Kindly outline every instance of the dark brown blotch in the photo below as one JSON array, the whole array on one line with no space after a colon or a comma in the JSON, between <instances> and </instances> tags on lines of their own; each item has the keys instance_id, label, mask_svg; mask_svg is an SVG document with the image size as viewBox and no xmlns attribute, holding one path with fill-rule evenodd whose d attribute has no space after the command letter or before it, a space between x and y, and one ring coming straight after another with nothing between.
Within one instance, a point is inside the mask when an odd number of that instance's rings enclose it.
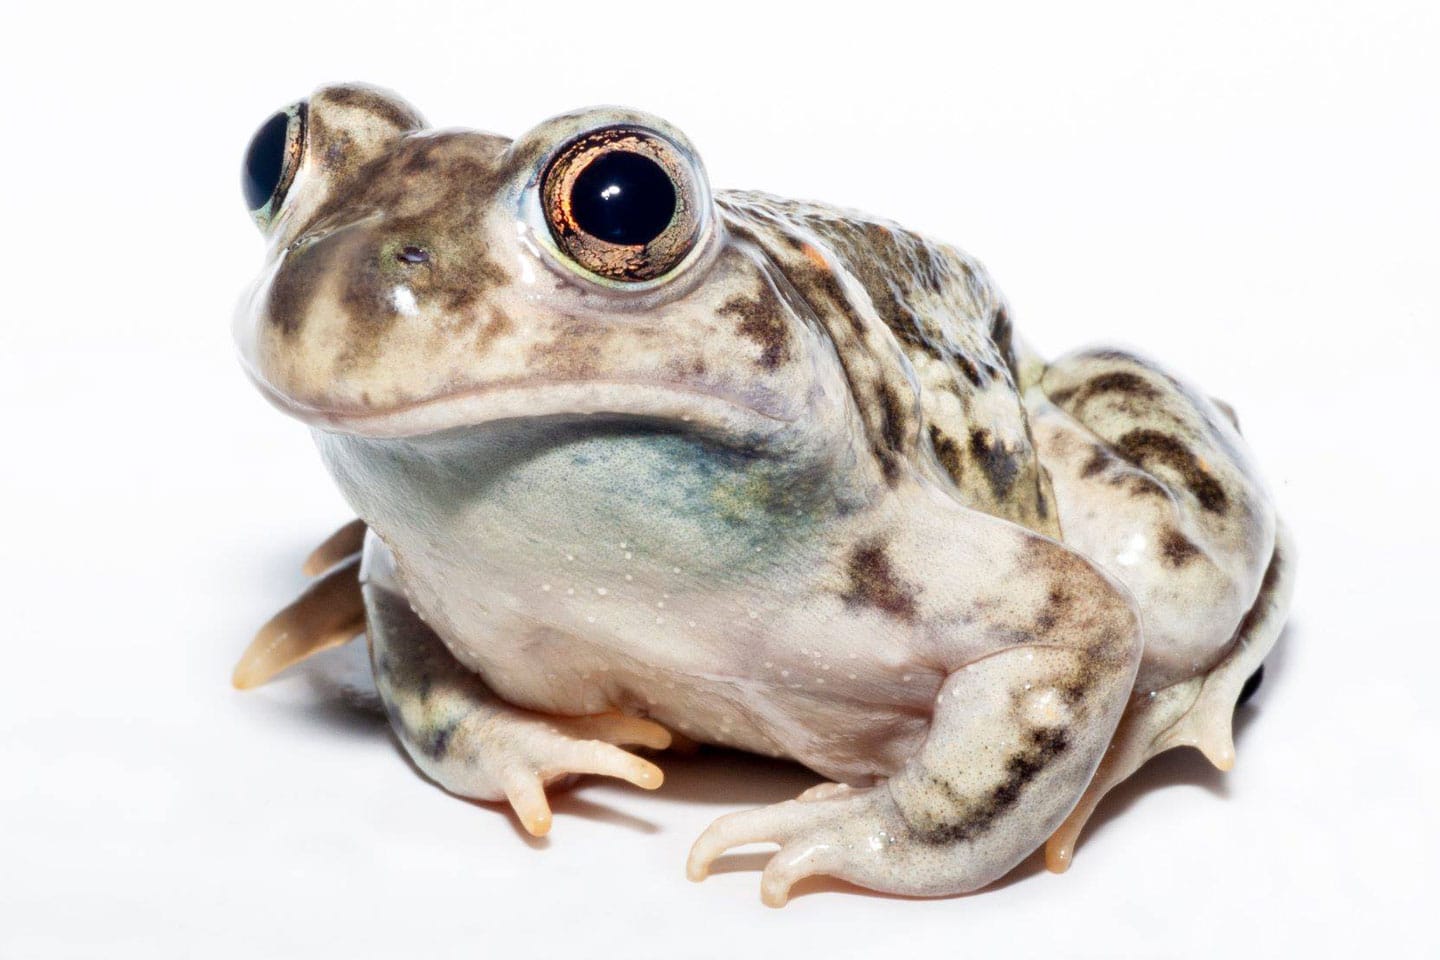
<instances>
[{"instance_id":1,"label":"dark brown blotch","mask_svg":"<svg viewBox=\"0 0 1440 960\"><path fill-rule=\"evenodd\" d=\"M882 378L876 380L873 386L875 402L878 407L878 431L872 440L872 451L880 465L886 481L893 486L900 478L906 438L908 419L907 413L899 395L890 382Z\"/></svg>"},{"instance_id":2,"label":"dark brown blotch","mask_svg":"<svg viewBox=\"0 0 1440 960\"><path fill-rule=\"evenodd\" d=\"M1074 596L1062 587L1055 584L1048 592L1045 603L1037 614L1035 626L1035 634L1037 638L1046 638L1059 625L1074 603Z\"/></svg>"},{"instance_id":3,"label":"dark brown blotch","mask_svg":"<svg viewBox=\"0 0 1440 960\"><path fill-rule=\"evenodd\" d=\"M1197 545L1177 529L1168 528L1160 535L1159 544L1161 555L1170 566L1178 568L1187 564L1199 556L1201 552Z\"/></svg>"},{"instance_id":4,"label":"dark brown blotch","mask_svg":"<svg viewBox=\"0 0 1440 960\"><path fill-rule=\"evenodd\" d=\"M962 449L956 441L935 424L930 424L928 432L935 455L954 483L959 484L963 475L964 457Z\"/></svg>"},{"instance_id":5,"label":"dark brown blotch","mask_svg":"<svg viewBox=\"0 0 1440 960\"><path fill-rule=\"evenodd\" d=\"M1006 308L1002 306L997 311L992 322L991 331L991 339L1010 373L1013 382L1019 384L1019 371L1013 343L1013 325Z\"/></svg>"},{"instance_id":6,"label":"dark brown blotch","mask_svg":"<svg viewBox=\"0 0 1440 960\"><path fill-rule=\"evenodd\" d=\"M318 245L309 245L288 252L267 293L265 314L267 322L278 329L287 339L296 335L303 325L317 292L328 275L333 261L332 249Z\"/></svg>"},{"instance_id":7,"label":"dark brown blotch","mask_svg":"<svg viewBox=\"0 0 1440 960\"><path fill-rule=\"evenodd\" d=\"M917 615L917 606L914 589L896 575L884 544L877 542L870 542L856 547L848 557L846 567L849 583L842 597L847 604L873 607L907 623L914 621Z\"/></svg>"},{"instance_id":8,"label":"dark brown blotch","mask_svg":"<svg viewBox=\"0 0 1440 960\"><path fill-rule=\"evenodd\" d=\"M1080 476L1086 480L1102 474L1113 459L1103 446L1096 445L1091 447L1091 454L1081 469Z\"/></svg>"},{"instance_id":9,"label":"dark brown blotch","mask_svg":"<svg viewBox=\"0 0 1440 960\"><path fill-rule=\"evenodd\" d=\"M996 499L1002 501L1008 497L1020 472L1020 464L1014 452L1000 438L993 438L987 428L973 428L970 433L969 444L972 457L980 466Z\"/></svg>"},{"instance_id":10,"label":"dark brown blotch","mask_svg":"<svg viewBox=\"0 0 1440 960\"><path fill-rule=\"evenodd\" d=\"M1187 488L1204 510L1214 513L1224 512L1228 504L1228 497L1222 484L1209 471L1204 468L1189 447L1180 439L1172 435L1149 429L1136 429L1122 436L1114 445L1117 454L1143 469L1153 465L1162 465L1179 474Z\"/></svg>"},{"instance_id":11,"label":"dark brown blotch","mask_svg":"<svg viewBox=\"0 0 1440 960\"><path fill-rule=\"evenodd\" d=\"M750 297L738 295L731 298L718 308L717 314L738 319L736 329L739 334L753 341L761 349L757 364L767 370L772 370L792 359L793 353L791 338L783 307L768 285L762 283L756 296Z\"/></svg>"}]
</instances>

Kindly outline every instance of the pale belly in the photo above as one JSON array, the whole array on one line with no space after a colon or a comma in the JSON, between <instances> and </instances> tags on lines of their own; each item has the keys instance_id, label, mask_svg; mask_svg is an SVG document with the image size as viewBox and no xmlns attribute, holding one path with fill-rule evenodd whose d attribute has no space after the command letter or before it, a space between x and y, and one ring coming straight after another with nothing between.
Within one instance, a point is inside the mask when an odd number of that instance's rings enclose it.
<instances>
[{"instance_id":1,"label":"pale belly","mask_svg":"<svg viewBox=\"0 0 1440 960\"><path fill-rule=\"evenodd\" d=\"M691 439L662 435L631 437L602 436L538 447L504 441L468 450L461 441L418 458L412 449L388 456L321 445L347 495L394 552L404 593L453 654L507 702L536 711L573 716L615 710L648 716L693 739L797 760L832 778L860 784L895 771L923 740L941 677L915 663L902 638L842 627L848 611L814 581L822 554L833 547L812 517L835 510L832 491L800 485L765 463L720 453L697 457ZM381 497L385 489L406 489L407 496Z\"/></svg>"}]
</instances>

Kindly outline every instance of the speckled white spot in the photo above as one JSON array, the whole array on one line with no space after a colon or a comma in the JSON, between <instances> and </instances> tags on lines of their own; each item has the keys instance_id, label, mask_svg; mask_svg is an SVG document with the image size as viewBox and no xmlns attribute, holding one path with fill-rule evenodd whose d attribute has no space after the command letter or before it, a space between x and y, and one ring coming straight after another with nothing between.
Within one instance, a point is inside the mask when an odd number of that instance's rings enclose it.
<instances>
[{"instance_id":1,"label":"speckled white spot","mask_svg":"<svg viewBox=\"0 0 1440 960\"><path fill-rule=\"evenodd\" d=\"M397 286L392 289L391 296L392 304L397 312L407 317L414 317L419 315L418 305L414 293L410 288L403 286Z\"/></svg>"},{"instance_id":2,"label":"speckled white spot","mask_svg":"<svg viewBox=\"0 0 1440 960\"><path fill-rule=\"evenodd\" d=\"M1130 537L1115 558L1117 564L1124 566L1133 566L1139 563L1144 558L1144 554L1148 541L1144 534L1137 532Z\"/></svg>"}]
</instances>

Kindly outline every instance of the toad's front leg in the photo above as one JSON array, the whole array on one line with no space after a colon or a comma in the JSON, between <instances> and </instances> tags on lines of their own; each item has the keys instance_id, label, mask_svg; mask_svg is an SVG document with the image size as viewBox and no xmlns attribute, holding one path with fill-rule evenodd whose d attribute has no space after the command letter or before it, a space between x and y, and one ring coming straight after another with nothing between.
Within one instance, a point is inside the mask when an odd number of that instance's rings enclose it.
<instances>
[{"instance_id":1,"label":"toad's front leg","mask_svg":"<svg viewBox=\"0 0 1440 960\"><path fill-rule=\"evenodd\" d=\"M951 539L952 560L966 575L967 609L993 611L985 618L934 610L928 631L944 623L971 636L953 637L950 649L983 650L967 662L952 664L938 694L931 729L920 751L888 781L863 789L836 788L811 791L800 799L719 819L696 841L687 866L691 879L702 880L713 860L731 847L754 842L780 843L762 876L762 899L771 906L784 905L791 885L807 875L826 874L877 890L914 895L956 894L976 889L1002 876L1045 840L1073 807L1099 764L1130 691L1141 651L1139 624L1130 598L1095 568L1061 545L985 519L986 536Z\"/></svg>"},{"instance_id":2,"label":"toad's front leg","mask_svg":"<svg viewBox=\"0 0 1440 960\"><path fill-rule=\"evenodd\" d=\"M372 564L363 586L372 664L376 683L396 735L419 769L451 793L482 800L508 800L528 833L538 836L548 833L552 821L544 786L575 774L614 776L646 789L659 788L663 779L659 767L620 748L620 744L662 749L670 744L670 733L652 721L615 714L569 717L549 716L513 707L496 697L477 676L454 659L437 636L412 612L410 605L388 577L376 576Z\"/></svg>"}]
</instances>

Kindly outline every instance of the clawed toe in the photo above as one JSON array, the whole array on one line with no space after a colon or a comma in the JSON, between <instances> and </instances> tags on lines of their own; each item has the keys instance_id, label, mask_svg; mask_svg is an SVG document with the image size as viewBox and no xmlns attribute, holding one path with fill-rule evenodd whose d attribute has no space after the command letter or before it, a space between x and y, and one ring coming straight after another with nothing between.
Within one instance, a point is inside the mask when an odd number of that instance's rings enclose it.
<instances>
[{"instance_id":1,"label":"clawed toe","mask_svg":"<svg viewBox=\"0 0 1440 960\"><path fill-rule=\"evenodd\" d=\"M687 862L687 877L696 882L705 879L714 861L732 849L752 843L776 843L781 847L767 862L761 877L761 897L766 906L779 907L786 903L793 884L808 876L833 873L839 866L836 846L825 835L823 826L827 813L820 810L820 804L813 799L794 800L768 807L734 813L718 819L696 840ZM825 791L832 795L840 791Z\"/></svg>"},{"instance_id":2,"label":"clawed toe","mask_svg":"<svg viewBox=\"0 0 1440 960\"><path fill-rule=\"evenodd\" d=\"M666 728L651 720L615 712L581 717L567 718L557 721L557 728L578 740L596 740L615 745L638 746L658 750L666 749L672 743L672 736Z\"/></svg>"}]
</instances>

